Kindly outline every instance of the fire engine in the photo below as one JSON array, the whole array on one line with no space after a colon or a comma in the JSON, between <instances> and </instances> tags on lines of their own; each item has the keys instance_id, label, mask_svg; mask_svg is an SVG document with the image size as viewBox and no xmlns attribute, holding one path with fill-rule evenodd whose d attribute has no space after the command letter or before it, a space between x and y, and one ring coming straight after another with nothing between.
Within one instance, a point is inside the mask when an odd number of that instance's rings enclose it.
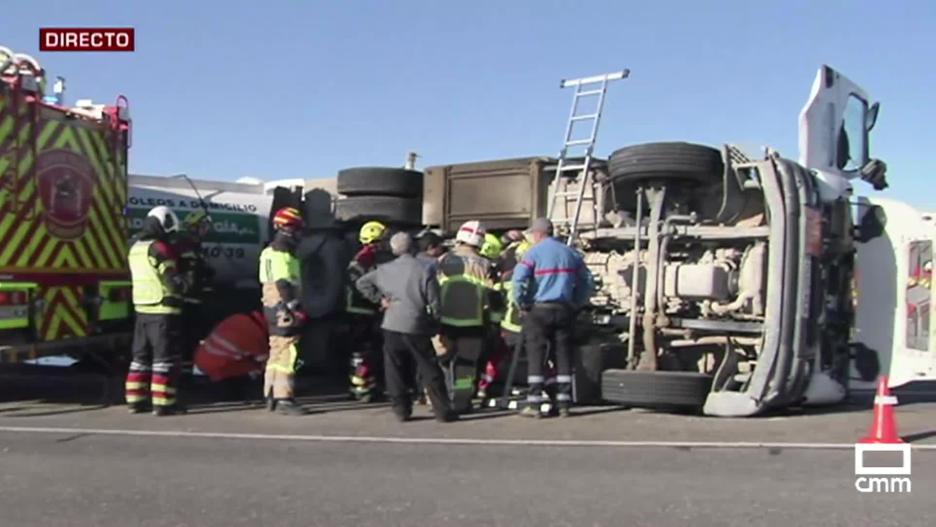
<instances>
[{"instance_id":1,"label":"fire engine","mask_svg":"<svg viewBox=\"0 0 936 527\"><path fill-rule=\"evenodd\" d=\"M126 259L128 238L124 212L126 198L131 124L127 99L121 95L113 105L78 104L74 107L63 106L64 79L59 79L52 94L45 95L46 73L34 58L0 47L0 362L17 362L43 355L111 349L129 342L131 335L130 283Z\"/></svg>"}]
</instances>

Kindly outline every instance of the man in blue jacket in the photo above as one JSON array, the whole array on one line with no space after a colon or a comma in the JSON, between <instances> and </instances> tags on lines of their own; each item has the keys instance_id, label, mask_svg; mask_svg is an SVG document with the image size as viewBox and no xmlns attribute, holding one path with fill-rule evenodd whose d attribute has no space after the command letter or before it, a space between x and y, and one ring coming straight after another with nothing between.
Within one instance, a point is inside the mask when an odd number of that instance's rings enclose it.
<instances>
[{"instance_id":1,"label":"man in blue jacket","mask_svg":"<svg viewBox=\"0 0 936 527\"><path fill-rule=\"evenodd\" d=\"M541 218L534 221L526 234L533 245L514 269L512 284L514 298L524 314L522 323L529 364L528 383L530 388L527 405L520 414L531 417L541 417L541 406L545 381L544 370L547 349L551 344L557 367L557 393L556 400L560 417L569 416L572 399L572 384L573 332L576 315L587 305L593 289L592 277L579 254L571 248L552 237L553 225L547 218Z\"/></svg>"}]
</instances>

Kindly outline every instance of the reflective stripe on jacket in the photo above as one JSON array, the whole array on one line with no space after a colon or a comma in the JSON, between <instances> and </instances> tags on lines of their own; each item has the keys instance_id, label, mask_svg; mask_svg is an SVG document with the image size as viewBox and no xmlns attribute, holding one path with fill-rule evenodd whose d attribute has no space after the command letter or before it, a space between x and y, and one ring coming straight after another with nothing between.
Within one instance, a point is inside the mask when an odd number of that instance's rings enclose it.
<instances>
[{"instance_id":1,"label":"reflective stripe on jacket","mask_svg":"<svg viewBox=\"0 0 936 527\"><path fill-rule=\"evenodd\" d=\"M587 303L591 295L593 286L592 278L580 255L571 248L553 238L547 238L534 246L525 253L521 262L514 269L512 278L515 299L520 306L536 303L564 303L577 307L582 307Z\"/></svg>"},{"instance_id":2,"label":"reflective stripe on jacket","mask_svg":"<svg viewBox=\"0 0 936 527\"><path fill-rule=\"evenodd\" d=\"M160 262L151 256L151 251L155 240L142 240L134 243L129 252L128 261L132 277L132 294L135 310L140 313L151 314L181 314L181 297L170 290L165 283L165 276L167 272L175 269L175 261L168 257Z\"/></svg>"},{"instance_id":3,"label":"reflective stripe on jacket","mask_svg":"<svg viewBox=\"0 0 936 527\"><path fill-rule=\"evenodd\" d=\"M458 327L474 327L483 326L486 321L485 314L489 304L488 296L493 286L490 261L478 255L473 251L464 247L456 247L456 249L446 255L440 260L437 270L440 287L440 320L443 325Z\"/></svg>"},{"instance_id":4,"label":"reflective stripe on jacket","mask_svg":"<svg viewBox=\"0 0 936 527\"><path fill-rule=\"evenodd\" d=\"M289 252L276 250L272 247L266 247L262 252L260 257L259 276L259 280L261 284L274 284L278 281L283 280L287 281L298 288L300 284L300 269L299 260Z\"/></svg>"},{"instance_id":5,"label":"reflective stripe on jacket","mask_svg":"<svg viewBox=\"0 0 936 527\"><path fill-rule=\"evenodd\" d=\"M500 325L501 328L507 331L518 333L522 331L522 323L520 319L520 311L516 302L512 300L512 284L510 280L504 280L501 284L504 294L504 298L507 308Z\"/></svg>"},{"instance_id":6,"label":"reflective stripe on jacket","mask_svg":"<svg viewBox=\"0 0 936 527\"><path fill-rule=\"evenodd\" d=\"M300 283L300 268L299 261L291 252L278 250L270 246L263 250L260 257L259 279L261 283L261 300L263 307L263 313L267 320L271 335L288 336L297 332L296 320L291 311L295 307L289 304L293 302L298 303ZM280 281L290 284L286 291L291 291L295 298L284 298L284 294L279 287Z\"/></svg>"}]
</instances>

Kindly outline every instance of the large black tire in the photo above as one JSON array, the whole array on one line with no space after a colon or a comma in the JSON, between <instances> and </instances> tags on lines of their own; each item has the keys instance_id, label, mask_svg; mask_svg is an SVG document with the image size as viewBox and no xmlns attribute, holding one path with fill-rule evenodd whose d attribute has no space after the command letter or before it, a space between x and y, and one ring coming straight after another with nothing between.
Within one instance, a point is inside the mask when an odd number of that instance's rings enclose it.
<instances>
[{"instance_id":1,"label":"large black tire","mask_svg":"<svg viewBox=\"0 0 936 527\"><path fill-rule=\"evenodd\" d=\"M602 397L605 401L627 406L666 409L690 408L699 409L703 406L712 384L712 376L693 372L658 371L654 372L610 369L602 373L601 383Z\"/></svg>"},{"instance_id":2,"label":"large black tire","mask_svg":"<svg viewBox=\"0 0 936 527\"><path fill-rule=\"evenodd\" d=\"M423 172L393 168L371 167L348 168L338 172L337 180L337 193L348 196L390 196L410 198L416 198L421 197L423 190Z\"/></svg>"},{"instance_id":3,"label":"large black tire","mask_svg":"<svg viewBox=\"0 0 936 527\"><path fill-rule=\"evenodd\" d=\"M660 142L624 147L613 152L609 160L609 177L615 184L637 182L645 180L685 180L701 183L715 183L722 180L724 165L720 151L706 146L679 142Z\"/></svg>"},{"instance_id":4,"label":"large black tire","mask_svg":"<svg viewBox=\"0 0 936 527\"><path fill-rule=\"evenodd\" d=\"M377 220L402 226L413 226L420 225L422 220L422 201L418 198L405 198L385 196L355 196L341 199L336 202L335 216L340 221L356 223Z\"/></svg>"}]
</instances>

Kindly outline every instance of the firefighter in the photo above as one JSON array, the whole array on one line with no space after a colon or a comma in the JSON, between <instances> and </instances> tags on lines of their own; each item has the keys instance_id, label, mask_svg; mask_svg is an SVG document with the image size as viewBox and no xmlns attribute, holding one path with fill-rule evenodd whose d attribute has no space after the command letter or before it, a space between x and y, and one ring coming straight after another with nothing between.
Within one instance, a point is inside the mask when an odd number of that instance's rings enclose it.
<instances>
[{"instance_id":1,"label":"firefighter","mask_svg":"<svg viewBox=\"0 0 936 527\"><path fill-rule=\"evenodd\" d=\"M440 321L442 325L440 333L441 344L445 351L443 359L448 362L450 388L454 408L460 413L471 411L471 399L475 392L479 361L484 356L487 339L488 310L490 292L493 288L493 267L490 261L478 254L487 233L479 221L468 221L461 225L456 235L456 246L440 260L437 270L441 291Z\"/></svg>"},{"instance_id":2,"label":"firefighter","mask_svg":"<svg viewBox=\"0 0 936 527\"><path fill-rule=\"evenodd\" d=\"M175 256L168 237L179 229L179 220L173 211L162 205L149 210L138 235L129 252L128 261L132 278L132 295L136 317L132 351L132 358L126 383L126 400L132 413L143 413L151 405L153 415L160 416L184 413L184 408L177 402L182 324L181 317L184 296L189 286L178 270Z\"/></svg>"},{"instance_id":3,"label":"firefighter","mask_svg":"<svg viewBox=\"0 0 936 527\"><path fill-rule=\"evenodd\" d=\"M352 259L347 270L348 284L346 309L351 329L348 341L351 347L351 393L354 398L363 402L376 401L380 397L382 353L380 347L380 306L375 304L361 294L353 285L358 279L372 270L379 264L392 260L387 241L388 229L382 222L371 221L364 224L359 231L359 241L362 246Z\"/></svg>"},{"instance_id":4,"label":"firefighter","mask_svg":"<svg viewBox=\"0 0 936 527\"><path fill-rule=\"evenodd\" d=\"M562 417L569 417L572 400L572 370L573 344L572 335L577 314L588 303L592 290L592 277L579 254L566 245L552 237L553 225L548 219L540 218L532 223L528 236L533 245L514 269L512 280L513 298L523 311L523 334L529 363L528 382L530 389L526 406L520 414L531 417L540 417L545 381L544 373L547 349L552 351L557 369L556 384L558 413Z\"/></svg>"},{"instance_id":5,"label":"firefighter","mask_svg":"<svg viewBox=\"0 0 936 527\"><path fill-rule=\"evenodd\" d=\"M294 253L304 224L299 211L294 208L286 207L276 212L273 221L275 232L272 242L260 254L259 276L262 287L262 298L263 310L270 333L269 342L270 349L264 376L264 392L269 410L292 416L305 414L305 410L294 400L294 378L298 355L298 344L302 326L307 318L300 305L300 264Z\"/></svg>"},{"instance_id":6,"label":"firefighter","mask_svg":"<svg viewBox=\"0 0 936 527\"><path fill-rule=\"evenodd\" d=\"M174 234L173 244L178 260L179 271L190 285L189 292L184 297L183 317L186 322L184 334L183 362L185 373L190 374L194 352L202 338L209 332L211 320L202 312L203 301L211 294L211 282L214 276L214 271L206 262L202 252L202 242L211 230L211 220L206 211L200 209L189 213L182 221L182 228Z\"/></svg>"},{"instance_id":7,"label":"firefighter","mask_svg":"<svg viewBox=\"0 0 936 527\"><path fill-rule=\"evenodd\" d=\"M206 294L210 292L210 283L215 273L205 261L202 251L202 243L211 229L211 217L203 210L197 210L188 214L183 221L183 228L177 234L175 241L176 250L179 258L180 270L194 286L186 298L186 302L194 304L201 304Z\"/></svg>"},{"instance_id":8,"label":"firefighter","mask_svg":"<svg viewBox=\"0 0 936 527\"><path fill-rule=\"evenodd\" d=\"M512 238L506 238L510 241L497 260L498 281L495 285L495 289L499 294L504 306L502 315L497 328L498 334L494 341L492 350L479 386L479 397L485 399L490 396L489 388L497 376L504 360L516 353L522 351L522 331L520 311L516 303L512 299L512 274L517 263L531 244L520 236L519 240Z\"/></svg>"},{"instance_id":9,"label":"firefighter","mask_svg":"<svg viewBox=\"0 0 936 527\"><path fill-rule=\"evenodd\" d=\"M493 382L496 375L496 365L500 362L503 347L500 342L498 327L503 318L506 307L499 283L500 272L498 268L498 263L503 247L500 237L492 233L486 233L479 254L490 262L491 268L491 274L494 278L494 288L489 292L488 319L488 342L485 348L485 353L481 360L481 364L485 364L484 373L479 376L477 396L482 399L482 407L485 405L489 386Z\"/></svg>"}]
</instances>

